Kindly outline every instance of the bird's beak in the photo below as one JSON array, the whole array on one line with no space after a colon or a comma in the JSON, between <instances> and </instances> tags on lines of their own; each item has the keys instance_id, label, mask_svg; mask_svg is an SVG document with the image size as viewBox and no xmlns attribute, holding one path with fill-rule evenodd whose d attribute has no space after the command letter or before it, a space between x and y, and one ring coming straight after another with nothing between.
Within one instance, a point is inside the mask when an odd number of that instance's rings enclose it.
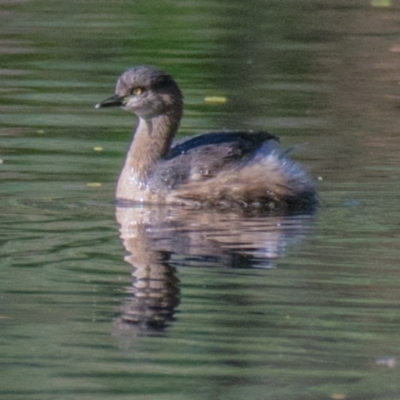
<instances>
[{"instance_id":1,"label":"bird's beak","mask_svg":"<svg viewBox=\"0 0 400 400\"><path fill-rule=\"evenodd\" d=\"M124 103L124 97L122 96L115 95L95 105L95 108L114 107L122 106Z\"/></svg>"}]
</instances>

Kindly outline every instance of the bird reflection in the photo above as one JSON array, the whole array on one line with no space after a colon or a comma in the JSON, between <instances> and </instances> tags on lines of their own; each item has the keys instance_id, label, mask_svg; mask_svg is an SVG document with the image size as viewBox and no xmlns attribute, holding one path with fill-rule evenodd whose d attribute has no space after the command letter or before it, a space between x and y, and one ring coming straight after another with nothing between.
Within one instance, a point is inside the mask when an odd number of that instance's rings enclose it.
<instances>
[{"instance_id":1,"label":"bird reflection","mask_svg":"<svg viewBox=\"0 0 400 400\"><path fill-rule=\"evenodd\" d=\"M221 212L209 210L189 210L177 207L132 205L121 205L116 208L116 218L120 226L120 236L127 252L125 259L132 267L132 284L129 290L130 295L119 308L119 317L114 320L114 334L120 338L128 331L129 335L136 334L159 334L173 321L175 311L180 302L179 280L177 276L177 267L187 266L229 268L275 268L277 259L283 256L288 246L302 239L313 225L313 215L285 216L248 215L235 212Z\"/></svg>"}]
</instances>

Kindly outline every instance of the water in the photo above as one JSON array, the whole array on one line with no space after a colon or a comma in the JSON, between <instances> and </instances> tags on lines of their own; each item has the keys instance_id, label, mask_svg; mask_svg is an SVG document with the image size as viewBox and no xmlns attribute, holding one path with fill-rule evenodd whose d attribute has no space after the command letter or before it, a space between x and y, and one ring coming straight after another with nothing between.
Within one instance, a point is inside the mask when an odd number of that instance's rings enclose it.
<instances>
[{"instance_id":1,"label":"water","mask_svg":"<svg viewBox=\"0 0 400 400\"><path fill-rule=\"evenodd\" d=\"M400 396L399 357L399 288L399 147L398 122L400 67L398 26L400 18L398 4L388 2L295 0L246 3L237 1L181 2L55 2L2 1L0 15L1 92L0 107L1 246L0 291L0 399L8 399L313 399L396 399ZM175 76L185 95L186 108L180 131L184 136L220 128L267 129L281 137L283 147L294 147L294 157L307 166L317 181L322 205L315 215L269 217L151 207L114 208L114 186L135 118L119 110L95 110L92 105L111 95L117 74L135 63L160 66ZM206 104L205 96L227 96L226 104Z\"/></svg>"}]
</instances>

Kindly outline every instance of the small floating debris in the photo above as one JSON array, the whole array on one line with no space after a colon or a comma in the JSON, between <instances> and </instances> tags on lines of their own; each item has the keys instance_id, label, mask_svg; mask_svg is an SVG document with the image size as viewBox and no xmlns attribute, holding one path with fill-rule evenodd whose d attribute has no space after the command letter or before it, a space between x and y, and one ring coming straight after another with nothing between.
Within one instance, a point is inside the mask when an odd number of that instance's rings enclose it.
<instances>
[{"instance_id":1,"label":"small floating debris","mask_svg":"<svg viewBox=\"0 0 400 400\"><path fill-rule=\"evenodd\" d=\"M4 159L0 159L0 165L3 164L4 161L2 160Z\"/></svg>"},{"instance_id":2,"label":"small floating debris","mask_svg":"<svg viewBox=\"0 0 400 400\"><path fill-rule=\"evenodd\" d=\"M102 185L102 183L96 182L89 182L85 184L87 185L85 186L93 188L101 187Z\"/></svg>"},{"instance_id":3,"label":"small floating debris","mask_svg":"<svg viewBox=\"0 0 400 400\"><path fill-rule=\"evenodd\" d=\"M392 5L392 1L390 0L372 0L371 3L372 7L391 7Z\"/></svg>"},{"instance_id":4,"label":"small floating debris","mask_svg":"<svg viewBox=\"0 0 400 400\"><path fill-rule=\"evenodd\" d=\"M342 400L346 399L346 395L342 393L335 393L331 395L331 399L336 400Z\"/></svg>"},{"instance_id":5,"label":"small floating debris","mask_svg":"<svg viewBox=\"0 0 400 400\"><path fill-rule=\"evenodd\" d=\"M96 146L92 149L96 152L100 152L103 151L103 147L97 146Z\"/></svg>"},{"instance_id":6,"label":"small floating debris","mask_svg":"<svg viewBox=\"0 0 400 400\"><path fill-rule=\"evenodd\" d=\"M227 102L227 97L223 96L206 96L204 99L204 100L206 103L217 104L223 104Z\"/></svg>"},{"instance_id":7,"label":"small floating debris","mask_svg":"<svg viewBox=\"0 0 400 400\"><path fill-rule=\"evenodd\" d=\"M41 135L45 133L45 131L43 130L37 130L36 133Z\"/></svg>"},{"instance_id":8,"label":"small floating debris","mask_svg":"<svg viewBox=\"0 0 400 400\"><path fill-rule=\"evenodd\" d=\"M395 368L397 363L396 359L393 357L381 357L376 360L376 364L380 366L383 366L389 368Z\"/></svg>"},{"instance_id":9,"label":"small floating debris","mask_svg":"<svg viewBox=\"0 0 400 400\"><path fill-rule=\"evenodd\" d=\"M355 207L360 205L360 201L352 199L353 200L348 200L344 202L344 205L347 207Z\"/></svg>"}]
</instances>

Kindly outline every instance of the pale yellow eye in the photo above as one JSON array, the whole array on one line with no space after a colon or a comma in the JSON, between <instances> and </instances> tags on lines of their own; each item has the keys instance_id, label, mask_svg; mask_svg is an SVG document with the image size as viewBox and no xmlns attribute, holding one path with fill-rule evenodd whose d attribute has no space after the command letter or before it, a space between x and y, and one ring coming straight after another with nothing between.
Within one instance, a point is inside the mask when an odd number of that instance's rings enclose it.
<instances>
[{"instance_id":1,"label":"pale yellow eye","mask_svg":"<svg viewBox=\"0 0 400 400\"><path fill-rule=\"evenodd\" d=\"M134 88L132 93L135 95L141 95L143 93L143 89L139 87L135 87L137 88Z\"/></svg>"}]
</instances>

